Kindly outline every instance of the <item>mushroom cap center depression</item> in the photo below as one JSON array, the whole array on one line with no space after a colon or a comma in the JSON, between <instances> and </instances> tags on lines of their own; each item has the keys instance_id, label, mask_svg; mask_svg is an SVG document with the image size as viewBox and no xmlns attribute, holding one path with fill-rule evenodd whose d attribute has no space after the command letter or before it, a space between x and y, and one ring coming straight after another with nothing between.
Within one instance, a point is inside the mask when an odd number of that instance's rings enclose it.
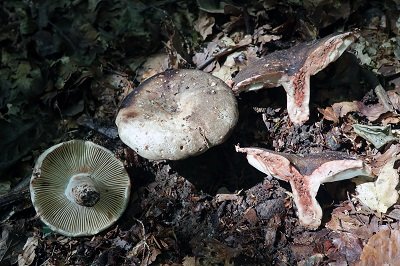
<instances>
[{"instance_id":1,"label":"mushroom cap center depression","mask_svg":"<svg viewBox=\"0 0 400 266\"><path fill-rule=\"evenodd\" d=\"M121 140L145 158L152 159L182 159L192 155L200 154L209 148L223 142L233 128L237 121L238 113L236 100L231 91L223 81L207 73L196 70L171 70L159 74L145 81L130 94L124 101L116 120Z\"/></svg>"}]
</instances>

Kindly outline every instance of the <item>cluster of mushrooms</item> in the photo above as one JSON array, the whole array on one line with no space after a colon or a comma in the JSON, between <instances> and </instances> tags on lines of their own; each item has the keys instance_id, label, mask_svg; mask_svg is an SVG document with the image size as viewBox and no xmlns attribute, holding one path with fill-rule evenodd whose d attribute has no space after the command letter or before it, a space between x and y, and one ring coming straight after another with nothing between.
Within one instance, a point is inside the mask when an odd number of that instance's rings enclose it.
<instances>
[{"instance_id":1,"label":"cluster of mushrooms","mask_svg":"<svg viewBox=\"0 0 400 266\"><path fill-rule=\"evenodd\" d=\"M283 86L287 94L287 105L289 116L292 122L299 125L307 121L309 116L310 76L315 74L337 59L356 38L354 31L328 36L317 41L297 45L289 49L272 53L250 64L236 75L232 89L220 79L202 71L190 69L168 70L149 78L132 91L123 102L116 119L120 139L142 157L152 160L178 160L203 153L210 148L223 142L227 139L237 123L239 114L235 95L241 92ZM130 179L122 163L108 150L89 141L74 140L56 145L45 151L37 160L30 183L31 197L36 210L43 222L55 231L68 236L82 236L95 234L113 224L121 215L126 208L130 192ZM290 183L300 222L305 227L315 229L321 224L322 210L315 198L319 187L323 183L352 178L359 175L371 176L371 169L362 161L337 152L303 156L276 152L260 148L241 148L237 145L236 150L247 154L247 159L250 164L264 173Z\"/></svg>"}]
</instances>

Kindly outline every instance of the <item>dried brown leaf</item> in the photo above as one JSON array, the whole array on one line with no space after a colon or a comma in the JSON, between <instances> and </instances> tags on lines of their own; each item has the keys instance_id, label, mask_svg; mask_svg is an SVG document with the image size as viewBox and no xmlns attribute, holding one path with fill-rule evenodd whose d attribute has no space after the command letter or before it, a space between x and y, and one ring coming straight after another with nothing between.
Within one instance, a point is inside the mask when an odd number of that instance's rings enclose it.
<instances>
[{"instance_id":1,"label":"dried brown leaf","mask_svg":"<svg viewBox=\"0 0 400 266\"><path fill-rule=\"evenodd\" d=\"M203 39L204 40L206 39L208 35L212 34L212 27L214 26L215 22L215 18L211 16L204 12L200 12L199 18L195 21L194 27L197 32L199 32Z\"/></svg>"},{"instance_id":2,"label":"dried brown leaf","mask_svg":"<svg viewBox=\"0 0 400 266\"><path fill-rule=\"evenodd\" d=\"M394 157L398 156L400 153L400 144L394 144L390 146L390 148L383 153L379 153L375 155L371 164L372 171L374 175L379 175L380 172L383 167Z\"/></svg>"},{"instance_id":3,"label":"dried brown leaf","mask_svg":"<svg viewBox=\"0 0 400 266\"><path fill-rule=\"evenodd\" d=\"M355 112L359 111L358 101L354 101L352 102L344 102L336 103L332 105L333 110L337 117L343 117L349 113L350 112Z\"/></svg>"},{"instance_id":4,"label":"dried brown leaf","mask_svg":"<svg viewBox=\"0 0 400 266\"><path fill-rule=\"evenodd\" d=\"M391 90L386 92L392 105L394 109L398 110L399 112L400 108L400 95L398 90Z\"/></svg>"},{"instance_id":5,"label":"dried brown leaf","mask_svg":"<svg viewBox=\"0 0 400 266\"><path fill-rule=\"evenodd\" d=\"M337 253L341 254L345 257L347 262L356 262L359 258L360 255L362 251L362 244L360 240L357 235L354 234L349 232L339 232L337 233L331 234L332 239L332 243L336 246L337 250Z\"/></svg>"},{"instance_id":6,"label":"dried brown leaf","mask_svg":"<svg viewBox=\"0 0 400 266\"><path fill-rule=\"evenodd\" d=\"M142 66L139 69L137 73L138 77L137 78L139 82L141 82L154 75L161 72L165 71L168 67L168 55L164 53L156 53L156 54L149 56Z\"/></svg>"},{"instance_id":7,"label":"dried brown leaf","mask_svg":"<svg viewBox=\"0 0 400 266\"><path fill-rule=\"evenodd\" d=\"M363 225L361 222L354 217L349 214L352 209L350 205L348 204L348 205L343 207L339 207L333 210L332 212L330 221L326 223L326 227L333 231L353 231L357 229Z\"/></svg>"},{"instance_id":8,"label":"dried brown leaf","mask_svg":"<svg viewBox=\"0 0 400 266\"><path fill-rule=\"evenodd\" d=\"M363 103L359 102L358 105L359 111L362 115L366 116L368 120L372 122L377 120L383 114L387 112L387 109L383 104L379 103L372 105L364 105Z\"/></svg>"},{"instance_id":9,"label":"dried brown leaf","mask_svg":"<svg viewBox=\"0 0 400 266\"><path fill-rule=\"evenodd\" d=\"M368 265L398 265L400 260L400 230L382 230L370 238L368 242L364 247L361 255L360 260L357 265L361 266Z\"/></svg>"},{"instance_id":10,"label":"dried brown leaf","mask_svg":"<svg viewBox=\"0 0 400 266\"><path fill-rule=\"evenodd\" d=\"M335 112L334 111L332 107L326 107L325 109L319 108L318 109L319 112L325 117L322 117L326 120L331 121L335 123L337 123L339 122L339 118Z\"/></svg>"},{"instance_id":11,"label":"dried brown leaf","mask_svg":"<svg viewBox=\"0 0 400 266\"><path fill-rule=\"evenodd\" d=\"M18 265L21 266L27 266L32 264L36 256L36 249L38 245L39 239L38 237L34 236L33 237L29 237L23 248L23 253L18 255Z\"/></svg>"}]
</instances>

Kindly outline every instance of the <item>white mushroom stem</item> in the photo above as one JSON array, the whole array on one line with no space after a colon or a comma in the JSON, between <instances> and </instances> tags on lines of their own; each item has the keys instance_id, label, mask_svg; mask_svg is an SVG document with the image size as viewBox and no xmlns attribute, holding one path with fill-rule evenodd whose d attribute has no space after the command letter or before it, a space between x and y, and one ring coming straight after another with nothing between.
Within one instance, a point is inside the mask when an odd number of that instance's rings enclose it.
<instances>
[{"instance_id":1,"label":"white mushroom stem","mask_svg":"<svg viewBox=\"0 0 400 266\"><path fill-rule=\"evenodd\" d=\"M96 188L94 183L89 174L85 173L80 173L71 177L65 191L65 194L70 201L82 206L88 207L92 207L99 201L100 197L100 193Z\"/></svg>"}]
</instances>

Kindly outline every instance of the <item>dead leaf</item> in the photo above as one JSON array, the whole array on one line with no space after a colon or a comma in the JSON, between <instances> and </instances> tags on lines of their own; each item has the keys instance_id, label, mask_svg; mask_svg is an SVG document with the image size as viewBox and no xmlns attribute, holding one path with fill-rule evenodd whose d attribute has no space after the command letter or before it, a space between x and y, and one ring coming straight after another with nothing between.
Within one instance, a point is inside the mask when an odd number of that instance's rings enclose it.
<instances>
[{"instance_id":1,"label":"dead leaf","mask_svg":"<svg viewBox=\"0 0 400 266\"><path fill-rule=\"evenodd\" d=\"M241 53L242 52L236 52L231 54L227 57L227 58L224 63L219 69L216 69L211 73L215 76L221 79L226 82L228 80L232 78L232 74L237 70L235 60Z\"/></svg>"},{"instance_id":2,"label":"dead leaf","mask_svg":"<svg viewBox=\"0 0 400 266\"><path fill-rule=\"evenodd\" d=\"M328 107L324 109L318 109L323 114L325 119L335 122L337 118L341 118L345 116L351 112L356 112L360 113L366 117L367 117L369 121L373 122L380 118L380 116L386 113L387 111L383 104L379 103L370 105L366 105L362 102L358 101L354 101L350 102L341 102L333 104L332 107L333 111Z\"/></svg>"},{"instance_id":3,"label":"dead leaf","mask_svg":"<svg viewBox=\"0 0 400 266\"><path fill-rule=\"evenodd\" d=\"M139 82L141 82L154 75L164 71L168 68L168 55L164 53L158 53L148 57L144 63L138 70L137 74L138 76L137 78Z\"/></svg>"},{"instance_id":4,"label":"dead leaf","mask_svg":"<svg viewBox=\"0 0 400 266\"><path fill-rule=\"evenodd\" d=\"M381 121L383 125L396 125L400 123L400 116L396 115L389 114L387 115L383 115L385 116L381 117L382 120Z\"/></svg>"},{"instance_id":5,"label":"dead leaf","mask_svg":"<svg viewBox=\"0 0 400 266\"><path fill-rule=\"evenodd\" d=\"M347 231L352 232L363 225L360 221L353 217L349 214L352 209L349 203L346 206L335 208L332 212L330 221L325 224L326 227L333 231Z\"/></svg>"},{"instance_id":6,"label":"dead leaf","mask_svg":"<svg viewBox=\"0 0 400 266\"><path fill-rule=\"evenodd\" d=\"M194 63L197 67L198 68L201 66L205 65L208 63L207 67L204 68L203 71L208 72L210 72L215 68L216 62L217 64L216 60L212 60L214 56L213 52L219 49L220 49L217 43L215 42L209 42L206 47L202 49L202 51L195 53L195 54L192 59Z\"/></svg>"},{"instance_id":7,"label":"dead leaf","mask_svg":"<svg viewBox=\"0 0 400 266\"><path fill-rule=\"evenodd\" d=\"M185 266L196 266L196 259L195 257L185 256L183 259L182 265Z\"/></svg>"},{"instance_id":8,"label":"dead leaf","mask_svg":"<svg viewBox=\"0 0 400 266\"><path fill-rule=\"evenodd\" d=\"M398 110L399 112L400 108L400 95L398 90L391 90L386 92L392 105L394 109Z\"/></svg>"},{"instance_id":9,"label":"dead leaf","mask_svg":"<svg viewBox=\"0 0 400 266\"><path fill-rule=\"evenodd\" d=\"M190 245L192 246L192 251L196 258L202 258L204 262L203 266L204 265L215 265L219 264L224 263L224 265L231 265L230 261L241 253L242 249L240 246L236 248L229 247L224 243L212 238L208 237L205 238L200 236L197 236L190 241Z\"/></svg>"},{"instance_id":10,"label":"dead leaf","mask_svg":"<svg viewBox=\"0 0 400 266\"><path fill-rule=\"evenodd\" d=\"M364 247L361 255L360 260L357 265L361 266L368 265L398 265L400 260L400 230L381 230L376 234L371 237L368 242Z\"/></svg>"},{"instance_id":11,"label":"dead leaf","mask_svg":"<svg viewBox=\"0 0 400 266\"><path fill-rule=\"evenodd\" d=\"M380 174L375 182L369 182L356 185L356 190L358 193L357 198L359 198L362 203L367 206L371 209L382 213L386 213L387 209L396 203L399 197L399 193L397 192L396 187L399 182L399 176L397 171L394 167L394 163L399 158L393 157L381 170Z\"/></svg>"},{"instance_id":12,"label":"dead leaf","mask_svg":"<svg viewBox=\"0 0 400 266\"><path fill-rule=\"evenodd\" d=\"M215 19L213 16L209 16L208 14L204 12L200 12L199 17L195 22L194 27L197 32L199 32L202 37L203 41L204 40L206 39L208 35L212 34L212 29L215 23Z\"/></svg>"},{"instance_id":13,"label":"dead leaf","mask_svg":"<svg viewBox=\"0 0 400 266\"><path fill-rule=\"evenodd\" d=\"M368 118L368 120L372 122L377 120L383 114L387 112L387 110L385 106L383 104L379 103L371 105L366 105L360 102L358 102L358 109L360 113Z\"/></svg>"},{"instance_id":14,"label":"dead leaf","mask_svg":"<svg viewBox=\"0 0 400 266\"><path fill-rule=\"evenodd\" d=\"M346 115L350 112L356 112L359 110L357 101L352 101L354 102L344 102L336 103L332 105L333 110L337 117L343 117Z\"/></svg>"},{"instance_id":15,"label":"dead leaf","mask_svg":"<svg viewBox=\"0 0 400 266\"><path fill-rule=\"evenodd\" d=\"M364 215L360 212L356 213L354 208L351 203L347 202L344 206L336 207L332 212L331 216L331 220L324 225L329 229L340 234L340 232L350 232L357 237L363 241L366 241L378 230L375 225L373 219L371 219L369 214Z\"/></svg>"},{"instance_id":16,"label":"dead leaf","mask_svg":"<svg viewBox=\"0 0 400 266\"><path fill-rule=\"evenodd\" d=\"M379 153L378 154L374 156L372 163L371 161L371 166L373 174L377 176L380 172L383 167L394 157L397 157L400 153L400 144L395 144L397 145L392 144L383 154Z\"/></svg>"},{"instance_id":17,"label":"dead leaf","mask_svg":"<svg viewBox=\"0 0 400 266\"><path fill-rule=\"evenodd\" d=\"M32 264L36 256L36 249L38 245L39 241L39 238L35 236L28 238L26 243L23 248L23 253L18 255L18 266L27 266Z\"/></svg>"},{"instance_id":18,"label":"dead leaf","mask_svg":"<svg viewBox=\"0 0 400 266\"><path fill-rule=\"evenodd\" d=\"M151 253L142 261L141 266L147 266L152 264L156 259L159 254L161 254L161 251L159 249L155 248L154 247L151 251Z\"/></svg>"},{"instance_id":19,"label":"dead leaf","mask_svg":"<svg viewBox=\"0 0 400 266\"><path fill-rule=\"evenodd\" d=\"M326 120L331 121L335 123L337 123L339 122L339 118L335 112L334 111L332 107L326 107L325 109L319 108L318 109L319 112L325 117L322 117Z\"/></svg>"},{"instance_id":20,"label":"dead leaf","mask_svg":"<svg viewBox=\"0 0 400 266\"><path fill-rule=\"evenodd\" d=\"M347 262L356 262L358 259L362 251L362 244L358 236L351 233L345 232L337 232L339 233L334 233L330 235L332 238L332 243L336 246L337 250L337 252L335 253L341 254L345 257Z\"/></svg>"}]
</instances>

